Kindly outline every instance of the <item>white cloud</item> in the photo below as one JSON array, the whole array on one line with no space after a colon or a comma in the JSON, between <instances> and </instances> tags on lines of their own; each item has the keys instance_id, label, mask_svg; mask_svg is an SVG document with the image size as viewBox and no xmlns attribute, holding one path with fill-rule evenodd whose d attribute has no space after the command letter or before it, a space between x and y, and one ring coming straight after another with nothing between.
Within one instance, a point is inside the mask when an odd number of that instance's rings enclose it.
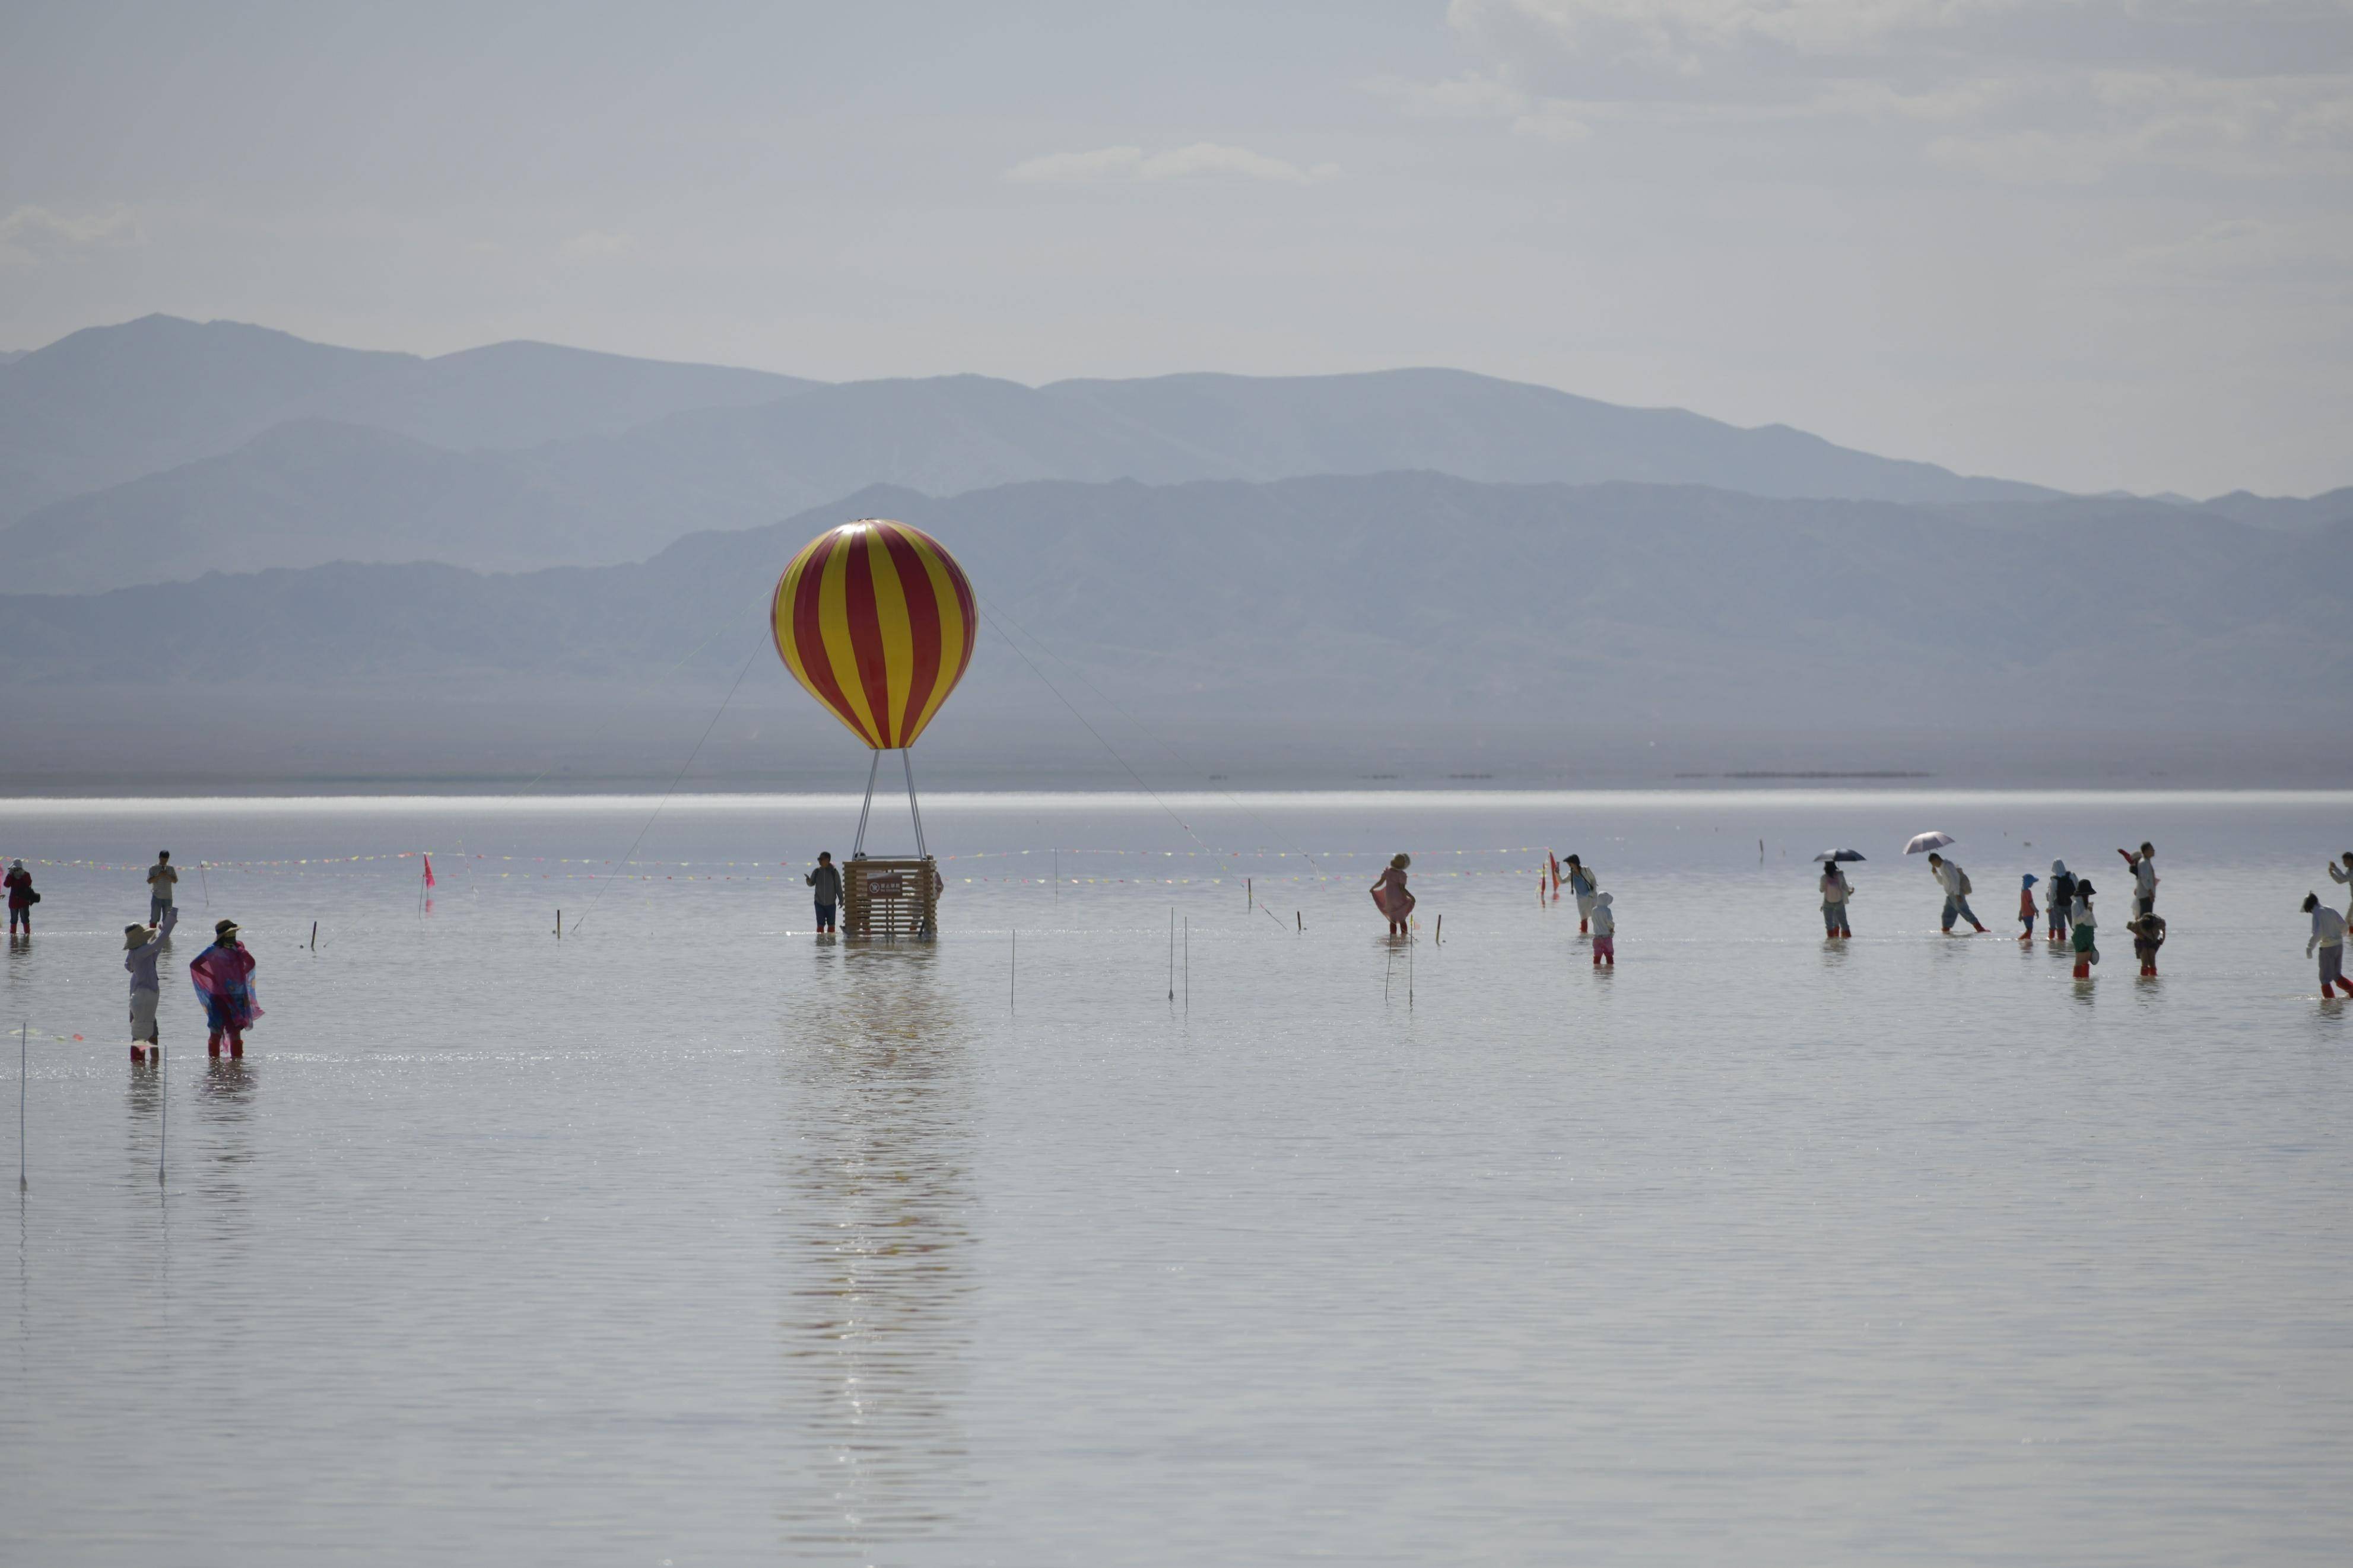
<instances>
[{"instance_id":1,"label":"white cloud","mask_svg":"<svg viewBox=\"0 0 2353 1568\"><path fill-rule=\"evenodd\" d=\"M1369 90L1391 100L1409 116L1426 119L1481 119L1504 117L1525 112L1531 103L1528 95L1487 73L1476 70L1435 82L1420 83L1392 77L1377 78L1364 84Z\"/></svg>"},{"instance_id":2,"label":"white cloud","mask_svg":"<svg viewBox=\"0 0 2353 1568\"><path fill-rule=\"evenodd\" d=\"M1303 184L1337 174L1335 165L1321 164L1307 168L1242 147L1208 142L1198 142L1149 154L1140 146L1122 144L1084 152L1048 154L1025 161L1006 171L1003 178L1015 183L1058 184L1090 184L1166 181L1209 178L1237 178L1276 183Z\"/></svg>"},{"instance_id":3,"label":"white cloud","mask_svg":"<svg viewBox=\"0 0 2353 1568\"><path fill-rule=\"evenodd\" d=\"M2339 172L2344 142L2353 137L2353 0L1452 0L1449 16L1460 38L1485 62L1440 81L1368 83L1411 117L1487 118L1529 138L1576 142L1605 121L1621 153L1642 138L1704 150L1694 139L1737 125L1788 137L1790 164L1804 167L1830 138L2003 184L2091 184L2133 170L2162 167L2244 180ZM1827 155L1820 166L1851 166L1852 157Z\"/></svg>"},{"instance_id":4,"label":"white cloud","mask_svg":"<svg viewBox=\"0 0 2353 1568\"><path fill-rule=\"evenodd\" d=\"M47 257L71 250L133 246L145 243L145 236L133 211L119 205L103 209L65 214L40 205L20 205L0 219L0 265L32 266Z\"/></svg>"}]
</instances>

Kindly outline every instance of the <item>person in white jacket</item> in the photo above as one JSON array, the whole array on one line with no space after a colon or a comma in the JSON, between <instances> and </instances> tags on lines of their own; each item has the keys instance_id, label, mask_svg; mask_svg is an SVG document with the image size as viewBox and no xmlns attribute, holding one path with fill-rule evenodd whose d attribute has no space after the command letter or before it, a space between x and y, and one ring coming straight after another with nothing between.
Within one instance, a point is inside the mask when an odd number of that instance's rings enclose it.
<instances>
[{"instance_id":1,"label":"person in white jacket","mask_svg":"<svg viewBox=\"0 0 2353 1568\"><path fill-rule=\"evenodd\" d=\"M2341 885L2353 886L2353 850L2348 850L2342 855L2342 871L2337 862L2331 862L2327 867L2332 881ZM2353 903L2348 903L2347 913L2349 920L2353 918Z\"/></svg>"},{"instance_id":2,"label":"person in white jacket","mask_svg":"<svg viewBox=\"0 0 2353 1568\"><path fill-rule=\"evenodd\" d=\"M1928 867L1947 894L1942 913L1942 929L1946 934L1950 935L1957 919L1967 919L1979 935L1987 931L1969 907L1967 897L1970 885L1962 868L1931 851L1928 857Z\"/></svg>"},{"instance_id":3,"label":"person in white jacket","mask_svg":"<svg viewBox=\"0 0 2353 1568\"><path fill-rule=\"evenodd\" d=\"M2318 900L2316 893L2308 893L2301 907L2311 916L2312 931L2307 942L2306 955L2310 959L2317 950L2320 987L2323 1000L2332 999L2340 986L2348 997L2353 997L2353 984L2346 982L2341 973L2348 924L2345 917Z\"/></svg>"},{"instance_id":4,"label":"person in white jacket","mask_svg":"<svg viewBox=\"0 0 2353 1568\"><path fill-rule=\"evenodd\" d=\"M1593 895L1590 916L1591 942L1594 966L1614 968L1614 938L1615 923L1612 895L1607 892L1598 892Z\"/></svg>"},{"instance_id":5,"label":"person in white jacket","mask_svg":"<svg viewBox=\"0 0 2353 1568\"><path fill-rule=\"evenodd\" d=\"M126 927L124 967L129 976L129 1005L132 1061L143 1061L147 1047L153 1047L160 1062L160 1033L156 1016L161 990L156 965L177 920L176 905L165 904L159 925L132 924Z\"/></svg>"}]
</instances>

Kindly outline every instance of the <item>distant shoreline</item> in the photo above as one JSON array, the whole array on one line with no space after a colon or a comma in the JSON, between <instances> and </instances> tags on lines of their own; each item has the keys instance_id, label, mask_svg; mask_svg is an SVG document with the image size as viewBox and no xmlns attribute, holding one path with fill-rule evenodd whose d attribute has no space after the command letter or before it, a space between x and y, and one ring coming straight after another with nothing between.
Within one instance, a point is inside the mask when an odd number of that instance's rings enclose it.
<instances>
[{"instance_id":1,"label":"distant shoreline","mask_svg":"<svg viewBox=\"0 0 2353 1568\"><path fill-rule=\"evenodd\" d=\"M2054 805L2129 801L2144 806L2353 806L2353 789L2236 788L2077 788L1971 786L1939 789L1677 788L1533 789L1409 788L1210 792L927 790L923 797L926 812L1056 810L1159 812L1168 806L1189 811L1366 808L1388 805L1465 810L1646 810L1675 805L1738 804L1764 809L1903 803ZM649 793L497 795L424 794L0 796L0 816L132 816L169 813L531 814L572 811L643 812L666 802L669 812L856 810L861 796L847 792L774 793L682 792L668 796Z\"/></svg>"}]
</instances>

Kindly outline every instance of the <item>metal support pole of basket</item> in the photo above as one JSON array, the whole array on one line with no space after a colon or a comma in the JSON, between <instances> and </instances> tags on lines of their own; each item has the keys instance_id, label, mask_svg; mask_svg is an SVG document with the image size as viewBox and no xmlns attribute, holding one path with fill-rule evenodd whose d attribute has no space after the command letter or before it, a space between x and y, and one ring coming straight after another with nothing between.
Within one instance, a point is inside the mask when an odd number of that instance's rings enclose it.
<instances>
[{"instance_id":1,"label":"metal support pole of basket","mask_svg":"<svg viewBox=\"0 0 2353 1568\"><path fill-rule=\"evenodd\" d=\"M928 858L912 770L911 749L902 748L902 765L904 769L913 825L918 859Z\"/></svg>"},{"instance_id":2,"label":"metal support pole of basket","mask_svg":"<svg viewBox=\"0 0 2353 1568\"><path fill-rule=\"evenodd\" d=\"M874 787L878 773L881 752L877 749L873 755L853 847L851 859L862 858L862 844L870 816Z\"/></svg>"}]
</instances>

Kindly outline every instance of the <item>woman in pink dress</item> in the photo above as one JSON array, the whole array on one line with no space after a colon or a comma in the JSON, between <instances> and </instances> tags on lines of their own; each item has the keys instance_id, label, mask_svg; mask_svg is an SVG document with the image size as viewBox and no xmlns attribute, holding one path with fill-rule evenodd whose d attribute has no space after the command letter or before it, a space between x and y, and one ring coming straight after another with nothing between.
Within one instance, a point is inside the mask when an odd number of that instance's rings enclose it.
<instances>
[{"instance_id":1,"label":"woman in pink dress","mask_svg":"<svg viewBox=\"0 0 2353 1568\"><path fill-rule=\"evenodd\" d=\"M1369 890L1373 900L1388 921L1388 933L1391 937L1409 935L1408 921L1417 902L1407 886L1407 868L1409 865L1409 856L1399 852Z\"/></svg>"}]
</instances>

